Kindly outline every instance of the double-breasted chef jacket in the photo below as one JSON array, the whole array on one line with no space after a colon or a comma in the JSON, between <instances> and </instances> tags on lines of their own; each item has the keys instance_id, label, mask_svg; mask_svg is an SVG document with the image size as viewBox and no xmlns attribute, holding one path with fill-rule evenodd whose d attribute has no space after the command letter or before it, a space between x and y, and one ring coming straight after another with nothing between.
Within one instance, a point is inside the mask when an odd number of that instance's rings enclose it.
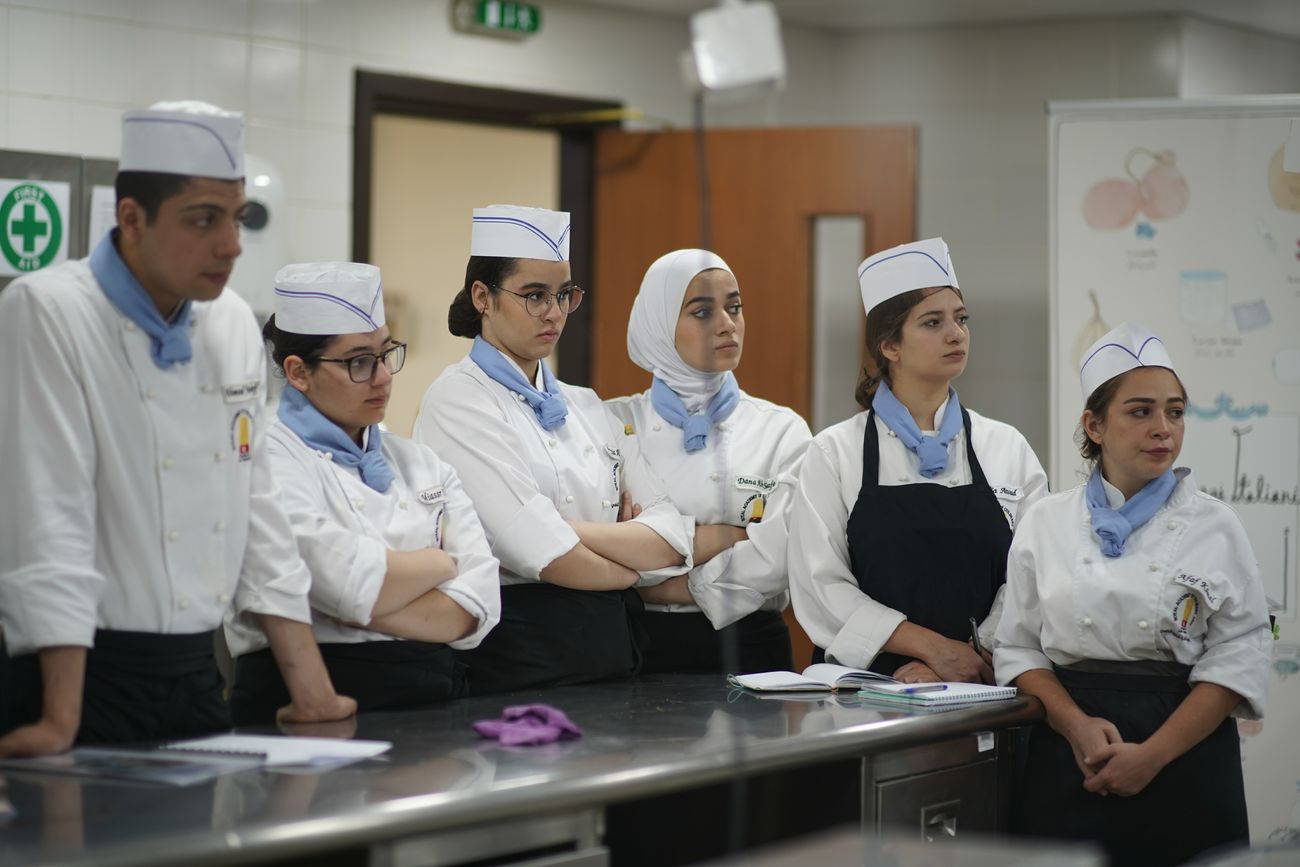
<instances>
[{"instance_id":1,"label":"double-breasted chef jacket","mask_svg":"<svg viewBox=\"0 0 1300 867\"><path fill-rule=\"evenodd\" d=\"M1120 558L1104 557L1093 534L1084 485L1048 497L1035 507L1018 530L1009 555L1005 604L996 639L995 672L999 683L1009 683L1028 670L1070 666L1085 660L1121 662L1143 660L1190 665L1189 682L1214 682L1243 696L1233 714L1251 720L1262 715L1268 679L1271 634L1258 566L1241 522L1228 505L1197 489L1192 472L1179 467L1177 487L1163 508L1130 535ZM1123 494L1106 482L1106 493L1113 509L1123 504Z\"/></svg>"},{"instance_id":2,"label":"double-breasted chef jacket","mask_svg":"<svg viewBox=\"0 0 1300 867\"><path fill-rule=\"evenodd\" d=\"M356 625L369 623L386 575L388 550L443 549L457 565L457 575L437 587L479 622L473 632L449 644L455 649L475 647L500 618L498 560L493 556L472 505L453 468L425 446L390 433L383 434L382 453L395 477L386 492L377 491L363 483L358 469L334 461L331 454L310 447L278 418L271 422L267 440L270 465L299 550L313 577L309 596L314 615L313 630L319 643L350 644L401 639ZM227 633L233 655L238 656L267 646L262 632L236 628Z\"/></svg>"},{"instance_id":3,"label":"double-breasted chef jacket","mask_svg":"<svg viewBox=\"0 0 1300 867\"><path fill-rule=\"evenodd\" d=\"M798 488L790 520L789 575L794 614L815 645L825 649L827 660L858 668L868 668L900 623L907 619L904 613L882 604L863 593L852 569L846 527L862 486L864 432L869 413L864 411L815 435L800 469ZM1028 442L1014 427L967 410L971 423L972 445L993 494L1013 532L1026 509L1047 492L1047 477ZM972 484L964 429L948 444L948 467L930 479L920 475L918 459L877 415L875 420L879 454L879 486L931 484L953 487ZM1003 593L999 591L987 616L979 626L981 640L991 640L1001 610ZM941 525L932 528L936 545L942 545L944 529ZM934 425L936 431L947 407L947 400L937 409Z\"/></svg>"},{"instance_id":4,"label":"double-breasted chef jacket","mask_svg":"<svg viewBox=\"0 0 1300 867\"><path fill-rule=\"evenodd\" d=\"M558 384L569 411L564 425L546 432L525 400L493 380L468 357L448 367L426 391L415 423L414 440L427 444L456 470L475 507L494 554L501 562L500 580L503 585L538 582L543 568L579 544L578 534L564 521L616 522L622 491L629 491L643 510L634 520L651 528L687 560L684 564L642 573L640 584L654 585L691 569L694 522L673 507L661 482L645 463L634 438L626 436L622 425L590 389Z\"/></svg>"},{"instance_id":5,"label":"double-breasted chef jacket","mask_svg":"<svg viewBox=\"0 0 1300 867\"><path fill-rule=\"evenodd\" d=\"M59 645L90 647L96 628L153 633L191 633L214 630L233 603L243 613L266 613L309 623L307 592L311 578L296 549L267 464L265 355L256 322L246 302L229 290L210 302L193 302L190 328L193 360L161 370L150 357L150 338L111 304L92 274L86 259L47 269L15 281L0 296L0 352L5 410L0 423L7 457L0 470L0 621L11 656Z\"/></svg>"},{"instance_id":6,"label":"double-breasted chef jacket","mask_svg":"<svg viewBox=\"0 0 1300 867\"><path fill-rule=\"evenodd\" d=\"M703 612L715 629L721 629L759 610L780 612L788 605L786 554L789 520L800 463L812 437L806 422L792 410L742 392L735 410L709 432L705 447L696 452L685 452L682 431L659 416L647 392L606 402L613 413L634 432L643 455L663 483L674 506L699 524L729 524L747 529L747 538L690 571L687 585L697 605L647 605L647 609L676 612Z\"/></svg>"}]
</instances>

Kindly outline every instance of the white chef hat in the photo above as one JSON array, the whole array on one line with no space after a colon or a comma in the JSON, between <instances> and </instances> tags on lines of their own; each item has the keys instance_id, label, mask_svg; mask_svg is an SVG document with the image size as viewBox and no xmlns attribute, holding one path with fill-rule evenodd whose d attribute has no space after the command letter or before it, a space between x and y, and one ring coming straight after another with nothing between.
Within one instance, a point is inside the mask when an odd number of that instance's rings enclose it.
<instances>
[{"instance_id":1,"label":"white chef hat","mask_svg":"<svg viewBox=\"0 0 1300 867\"><path fill-rule=\"evenodd\" d=\"M544 209L504 205L492 205L485 208L475 208L473 212L471 256L538 259L553 261L569 261L570 213Z\"/></svg>"},{"instance_id":2,"label":"white chef hat","mask_svg":"<svg viewBox=\"0 0 1300 867\"><path fill-rule=\"evenodd\" d=\"M1129 323L1123 323L1110 331L1092 345L1085 354L1080 369L1081 388L1085 402L1096 389L1109 380L1130 370L1140 367L1164 367L1176 373L1173 363L1160 337L1145 327Z\"/></svg>"},{"instance_id":3,"label":"white chef hat","mask_svg":"<svg viewBox=\"0 0 1300 867\"><path fill-rule=\"evenodd\" d=\"M869 314L874 307L891 298L912 290L940 286L959 288L946 242L939 237L897 246L877 253L863 261L858 268L858 278L865 311Z\"/></svg>"},{"instance_id":4,"label":"white chef hat","mask_svg":"<svg viewBox=\"0 0 1300 867\"><path fill-rule=\"evenodd\" d=\"M242 113L227 112L203 101L158 102L148 109L127 111L123 114L119 170L154 172L232 180L244 178L244 127Z\"/></svg>"},{"instance_id":5,"label":"white chef hat","mask_svg":"<svg viewBox=\"0 0 1300 867\"><path fill-rule=\"evenodd\" d=\"M333 335L372 332L386 323L379 268L368 264L345 262L287 264L276 273L274 281L276 327L285 332L312 335Z\"/></svg>"}]
</instances>

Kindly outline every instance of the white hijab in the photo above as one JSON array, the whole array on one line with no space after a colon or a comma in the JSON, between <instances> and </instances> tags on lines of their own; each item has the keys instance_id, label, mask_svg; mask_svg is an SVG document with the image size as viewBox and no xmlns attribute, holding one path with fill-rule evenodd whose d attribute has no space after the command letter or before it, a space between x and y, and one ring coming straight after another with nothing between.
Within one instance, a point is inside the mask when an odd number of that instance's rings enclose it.
<instances>
[{"instance_id":1,"label":"white hijab","mask_svg":"<svg viewBox=\"0 0 1300 867\"><path fill-rule=\"evenodd\" d=\"M728 374L702 372L683 361L675 346L675 331L687 287L696 275L711 268L733 273L722 257L701 249L682 249L663 255L648 268L630 314L627 337L628 352L632 361L664 382L681 398L688 411L693 413L706 404L720 389Z\"/></svg>"}]
</instances>

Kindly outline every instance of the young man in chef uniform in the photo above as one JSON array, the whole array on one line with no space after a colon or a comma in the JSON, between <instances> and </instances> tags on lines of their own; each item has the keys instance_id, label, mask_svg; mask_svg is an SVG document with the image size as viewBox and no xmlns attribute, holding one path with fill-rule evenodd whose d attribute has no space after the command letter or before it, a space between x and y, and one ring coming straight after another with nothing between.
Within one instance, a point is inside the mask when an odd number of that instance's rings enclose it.
<instances>
[{"instance_id":1,"label":"young man in chef uniform","mask_svg":"<svg viewBox=\"0 0 1300 867\"><path fill-rule=\"evenodd\" d=\"M350 716L356 704L334 693L309 627L309 581L264 462L265 362L261 336L247 303L224 287L240 251L239 230L245 209L242 117L202 103L170 103L124 114L115 228L88 257L22 277L0 294L0 445L6 456L0 466L0 623L6 652L0 652L0 734L0 756L54 753L74 744L166 739L226 728L230 723L213 651L214 632L232 609L266 631L293 698L280 715L287 721L323 721Z\"/></svg>"}]
</instances>

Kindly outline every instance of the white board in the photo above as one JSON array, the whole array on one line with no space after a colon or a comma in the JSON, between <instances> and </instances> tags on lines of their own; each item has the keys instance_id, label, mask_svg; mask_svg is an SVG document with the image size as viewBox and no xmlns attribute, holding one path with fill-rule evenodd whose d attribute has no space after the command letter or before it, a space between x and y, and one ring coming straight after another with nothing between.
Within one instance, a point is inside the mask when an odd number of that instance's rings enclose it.
<instances>
[{"instance_id":1,"label":"white board","mask_svg":"<svg viewBox=\"0 0 1300 867\"><path fill-rule=\"evenodd\" d=\"M1296 575L1300 530L1300 173L1283 172L1284 149L1294 118L1300 118L1300 98L1245 97L1222 101L1071 102L1050 104L1051 194L1051 474L1053 490L1069 489L1083 479L1084 466L1073 441L1082 405L1076 369L1083 350L1109 328L1127 320L1145 325L1162 335L1190 396L1184 444L1178 465L1192 467L1199 486L1233 505L1248 531L1279 626L1267 715L1263 725L1241 726L1253 839L1260 840L1299 821L1300 751L1293 740L1300 729L1300 625L1297 621Z\"/></svg>"}]
</instances>

